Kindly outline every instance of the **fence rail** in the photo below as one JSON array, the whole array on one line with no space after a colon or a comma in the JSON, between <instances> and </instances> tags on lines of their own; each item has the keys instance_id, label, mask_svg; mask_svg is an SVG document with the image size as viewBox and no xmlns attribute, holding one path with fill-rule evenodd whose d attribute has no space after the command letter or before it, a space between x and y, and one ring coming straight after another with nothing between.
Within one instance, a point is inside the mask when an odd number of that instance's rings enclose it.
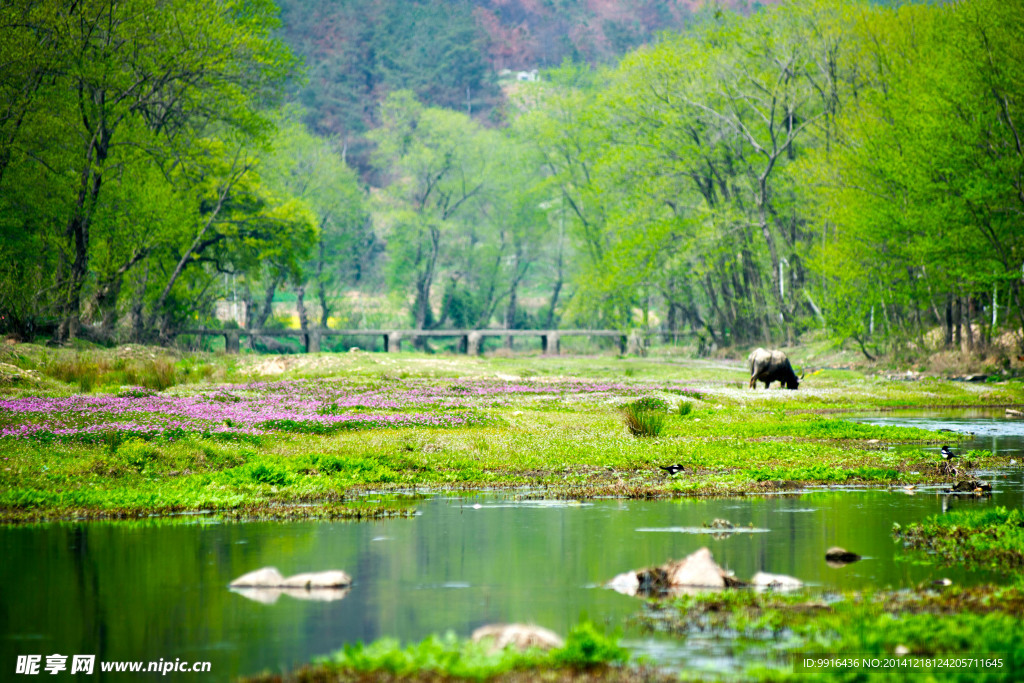
<instances>
[{"instance_id":1,"label":"fence rail","mask_svg":"<svg viewBox=\"0 0 1024 683\"><path fill-rule=\"evenodd\" d=\"M560 338L571 336L608 337L617 339L621 351L625 352L630 342L630 335L622 331L573 329L565 330L526 330L474 329L436 330L336 329L316 328L307 330L281 329L247 329L243 328L214 330L198 328L177 330L174 335L223 336L225 340L225 350L229 353L239 353L241 337L299 337L307 352L319 352L322 338L333 336L378 336L383 338L385 352L399 352L403 341L414 341L419 338L453 337L461 338L460 348L465 354L478 355L482 352L482 342L485 337L540 337L544 353L556 355L560 350Z\"/></svg>"}]
</instances>

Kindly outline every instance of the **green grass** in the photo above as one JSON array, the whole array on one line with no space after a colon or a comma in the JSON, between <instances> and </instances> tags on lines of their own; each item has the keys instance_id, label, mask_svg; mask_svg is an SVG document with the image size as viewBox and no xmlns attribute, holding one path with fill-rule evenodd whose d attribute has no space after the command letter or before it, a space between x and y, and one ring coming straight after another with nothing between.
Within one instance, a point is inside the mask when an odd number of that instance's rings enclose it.
<instances>
[{"instance_id":1,"label":"green grass","mask_svg":"<svg viewBox=\"0 0 1024 683\"><path fill-rule=\"evenodd\" d=\"M667 413L668 406L666 402L660 399L643 398L622 406L619 409L626 427L633 436L642 437L656 437L662 433L667 423Z\"/></svg>"},{"instance_id":2,"label":"green grass","mask_svg":"<svg viewBox=\"0 0 1024 683\"><path fill-rule=\"evenodd\" d=\"M955 510L928 518L923 522L909 525L905 528L895 525L894 533L908 547L925 550L947 564L967 564L1005 571L1020 571L1024 566L1024 513L1019 509L1009 509L1000 506L979 510Z\"/></svg>"},{"instance_id":3,"label":"green grass","mask_svg":"<svg viewBox=\"0 0 1024 683\"><path fill-rule=\"evenodd\" d=\"M954 439L922 430L858 424L821 411L877 409L888 405L1009 404L1021 396L1021 382L979 386L945 381L891 382L848 372L822 372L798 391L747 390L739 362L734 375L717 363L611 358L478 358L408 354L343 353L288 356L284 375L257 374L273 356L182 355L141 346L76 351L24 345L0 348L0 397L67 396L93 381L92 391L145 396L174 379L163 395L189 396L202 391L219 401L259 392L242 386L213 390L216 383L344 376L347 381L400 392L409 378L449 387L457 378L520 378L533 381L578 377L610 382L640 382L640 395L526 394L461 410L470 424L452 428L404 427L373 429L363 424L268 423L266 435L169 434L143 441L115 433L96 433L76 442L0 439L0 519L153 513L335 502L368 490L422 490L545 487L550 495L638 497L745 493L773 489L779 482L888 484L936 480L934 445ZM686 474L668 479L657 466L677 463L686 467ZM616 405L632 409L643 423L627 427ZM355 409L327 403L320 410L330 415ZM14 419L0 410L0 428ZM398 408L397 413L432 408Z\"/></svg>"},{"instance_id":4,"label":"green grass","mask_svg":"<svg viewBox=\"0 0 1024 683\"><path fill-rule=\"evenodd\" d=\"M1018 617L1024 605L1024 594L1019 587L989 587L951 588L941 592L852 592L822 596L808 591L785 594L734 591L695 594L672 599L638 617L639 624L653 631L686 634L698 629L705 637L728 637L736 650L770 647L769 661L744 671L743 680L787 681L828 680L906 680L907 671L814 674L793 672L792 659L796 654L893 658L898 647L917 657L999 654L1005 662L1001 669L977 670L945 670L913 676L911 680L972 681L1016 681L1024 664L1024 625Z\"/></svg>"},{"instance_id":5,"label":"green grass","mask_svg":"<svg viewBox=\"0 0 1024 683\"><path fill-rule=\"evenodd\" d=\"M439 679L486 680L514 672L534 672L544 669L572 672L590 672L617 669L629 661L628 651L617 644L616 638L605 635L591 623L585 621L573 628L566 637L564 646L546 652L536 649L521 652L511 647L491 653L487 642L477 643L459 638L450 632L442 636L431 636L419 642L403 645L395 639L381 639L369 644L358 643L349 645L331 655L314 660L313 666L283 680L330 680L396 678L415 678L426 674ZM281 679L268 675L244 679L251 683Z\"/></svg>"},{"instance_id":6,"label":"green grass","mask_svg":"<svg viewBox=\"0 0 1024 683\"><path fill-rule=\"evenodd\" d=\"M745 369L723 370L720 362L612 358L497 358L355 353L290 356L283 375L259 375L269 356L184 355L140 347L71 351L22 345L0 349L0 397L64 396L83 391L141 395L152 392L188 396L222 383L341 377L375 387L400 387L410 377L449 386L457 378L553 379L571 377L644 383L643 391L624 394L523 395L469 409L481 419L458 428L316 429L302 425L273 425L273 432L237 440L182 434L143 439L101 433L91 443L0 439L0 520L11 522L92 518L143 518L153 514L211 509L226 519L292 519L308 516L358 520L413 512L416 492L528 487L556 497L646 497L752 493L815 483L884 484L937 481L935 446L955 439L921 430L857 424L831 414L836 411L874 411L902 407L1019 404L1024 386L1019 380L979 386L938 380L893 382L852 371L823 371L809 376L798 391L748 391ZM771 647L785 658L796 652L891 654L901 644L915 654L1001 652L1024 668L1021 589L989 587L820 597L806 590L786 597L737 591L684 597L637 617L659 630L688 635L695 628L733 640L737 649ZM403 646L392 640L351 647L282 680L534 680L570 680L584 676L597 680L638 680L659 675L624 666L621 647L592 627L582 624L555 653L494 654L449 635ZM1024 535L1020 511L1000 509L949 513L897 531L906 546L928 550L927 561L968 562L1017 574L1024 565ZM743 672L742 679L814 681L815 677L778 666ZM657 423L637 439L617 407L625 404ZM217 401L259 389L236 387L216 391ZM378 502L361 502L361 493L372 491L396 494ZM982 451L962 457L997 465L1002 461ZM976 672L947 674L942 680L984 680ZM685 473L668 478L657 466L683 464ZM341 414L352 407L326 403L322 414ZM1003 671L986 680L1014 680ZM0 410L0 426L12 420Z\"/></svg>"}]
</instances>

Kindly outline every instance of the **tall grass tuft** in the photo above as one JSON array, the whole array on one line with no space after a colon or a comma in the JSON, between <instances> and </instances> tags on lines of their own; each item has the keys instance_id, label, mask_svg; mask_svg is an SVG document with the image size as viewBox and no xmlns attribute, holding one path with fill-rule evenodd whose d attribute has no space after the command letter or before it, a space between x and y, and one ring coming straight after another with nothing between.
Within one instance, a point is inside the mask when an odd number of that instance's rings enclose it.
<instances>
[{"instance_id":1,"label":"tall grass tuft","mask_svg":"<svg viewBox=\"0 0 1024 683\"><path fill-rule=\"evenodd\" d=\"M641 399L619 407L625 425L632 435L639 437L655 437L660 435L664 428L667 420L667 413L663 407L652 407L653 403L652 399Z\"/></svg>"},{"instance_id":2,"label":"tall grass tuft","mask_svg":"<svg viewBox=\"0 0 1024 683\"><path fill-rule=\"evenodd\" d=\"M75 358L56 360L47 364L41 368L46 375L67 383L77 385L81 392L88 393L98 386L113 385L141 386L154 391L162 391L179 383L179 375L173 363L165 359L137 360L117 359L112 363L105 359L96 359L84 355Z\"/></svg>"}]
</instances>

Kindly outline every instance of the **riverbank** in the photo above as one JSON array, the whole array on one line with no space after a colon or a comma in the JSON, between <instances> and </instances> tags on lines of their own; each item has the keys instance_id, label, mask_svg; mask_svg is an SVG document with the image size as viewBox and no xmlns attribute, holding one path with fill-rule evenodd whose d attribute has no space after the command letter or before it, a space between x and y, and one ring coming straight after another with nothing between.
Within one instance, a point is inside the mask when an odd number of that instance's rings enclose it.
<instances>
[{"instance_id":1,"label":"riverbank","mask_svg":"<svg viewBox=\"0 0 1024 683\"><path fill-rule=\"evenodd\" d=\"M401 354L316 354L298 357L173 355L139 346L74 354L22 345L6 352L0 411L0 519L7 522L132 517L200 511L222 512L241 518L350 517L356 519L409 512L408 503L360 503L366 493L524 489L532 495L569 498L752 494L819 484L907 485L952 480L941 468L938 446L956 441L958 435L853 423L831 414L836 411L863 413L918 406L1018 406L1024 395L1021 380L977 384L937 380L893 381L846 370L814 372L797 391L746 389L746 372L741 363L621 358L464 358ZM637 436L627 427L623 410L636 404L658 424L655 432ZM975 466L998 466L1004 460L981 450L961 455ZM660 467L679 464L681 472L669 476Z\"/></svg>"}]
</instances>

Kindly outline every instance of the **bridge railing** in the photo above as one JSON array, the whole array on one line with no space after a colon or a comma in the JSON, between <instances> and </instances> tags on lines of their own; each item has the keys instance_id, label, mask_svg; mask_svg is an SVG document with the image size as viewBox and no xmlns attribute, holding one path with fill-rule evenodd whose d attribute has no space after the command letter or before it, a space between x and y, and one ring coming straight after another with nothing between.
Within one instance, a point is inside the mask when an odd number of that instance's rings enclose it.
<instances>
[{"instance_id":1,"label":"bridge railing","mask_svg":"<svg viewBox=\"0 0 1024 683\"><path fill-rule=\"evenodd\" d=\"M375 336L382 337L385 352L399 352L403 341L414 341L418 338L434 338L439 337L460 338L460 350L471 355L479 355L482 351L483 339L487 337L540 337L544 354L557 355L560 351L560 341L562 337L579 336L616 338L622 352L626 351L629 337L625 332L610 330L588 330L584 329L550 330L455 329L451 330L374 329L342 329L312 328L307 330L283 329L215 329L195 328L177 330L174 335L223 336L225 341L225 350L229 353L239 353L241 337L298 337L307 352L319 352L323 337L340 336Z\"/></svg>"}]
</instances>

